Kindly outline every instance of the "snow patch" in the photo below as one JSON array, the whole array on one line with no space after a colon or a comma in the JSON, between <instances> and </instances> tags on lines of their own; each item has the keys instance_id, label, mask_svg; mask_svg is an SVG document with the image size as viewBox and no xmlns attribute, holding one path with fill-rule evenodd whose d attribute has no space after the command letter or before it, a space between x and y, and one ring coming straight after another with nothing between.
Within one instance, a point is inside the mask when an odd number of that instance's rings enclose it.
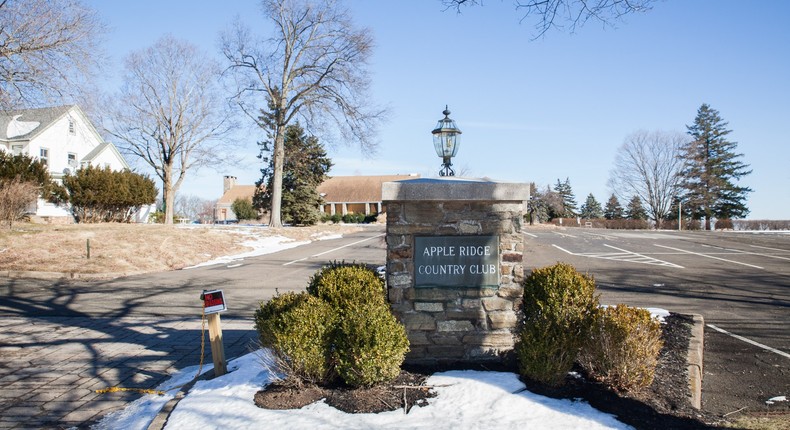
<instances>
[{"instance_id":1,"label":"snow patch","mask_svg":"<svg viewBox=\"0 0 790 430\"><path fill-rule=\"evenodd\" d=\"M549 398L525 391L525 387L516 374L504 372L453 371L434 374L425 382L436 387L437 397L429 400L428 406L412 408L407 416L400 410L375 414L349 414L330 407L321 401L297 410L268 410L257 407L252 400L256 392L273 380L272 376L261 364L260 354L268 354L267 350L259 350L229 362L229 373L209 381L198 381L190 391L179 403L168 419L166 430L204 428L243 429L256 428L266 422L266 428L353 429L407 429L454 430L483 428L600 429L632 429L609 415L598 411L583 401ZM95 428L102 429L119 428L130 429L145 428L171 396L149 396L136 400L125 409L106 416ZM192 376L194 369L189 368L177 373L171 380L162 385L176 386Z\"/></svg>"}]
</instances>

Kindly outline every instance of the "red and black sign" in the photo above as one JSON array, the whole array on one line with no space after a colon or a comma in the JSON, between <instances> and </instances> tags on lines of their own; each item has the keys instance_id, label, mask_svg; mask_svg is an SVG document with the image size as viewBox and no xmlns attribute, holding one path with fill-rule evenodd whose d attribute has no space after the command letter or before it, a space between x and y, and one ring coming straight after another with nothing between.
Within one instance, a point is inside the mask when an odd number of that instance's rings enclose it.
<instances>
[{"instance_id":1,"label":"red and black sign","mask_svg":"<svg viewBox=\"0 0 790 430\"><path fill-rule=\"evenodd\" d=\"M222 290L213 290L211 291L203 291L201 297L204 303L204 313L209 314L221 312L227 310Z\"/></svg>"}]
</instances>

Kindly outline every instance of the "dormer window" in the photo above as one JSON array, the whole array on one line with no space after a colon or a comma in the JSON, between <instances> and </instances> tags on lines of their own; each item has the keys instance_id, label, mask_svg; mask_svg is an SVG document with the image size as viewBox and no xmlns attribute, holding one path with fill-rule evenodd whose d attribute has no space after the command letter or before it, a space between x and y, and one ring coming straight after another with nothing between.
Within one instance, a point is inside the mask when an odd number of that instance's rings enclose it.
<instances>
[{"instance_id":1,"label":"dormer window","mask_svg":"<svg viewBox=\"0 0 790 430\"><path fill-rule=\"evenodd\" d=\"M75 125L73 120L69 118L68 123L68 130L69 134L74 135L75 135Z\"/></svg>"}]
</instances>

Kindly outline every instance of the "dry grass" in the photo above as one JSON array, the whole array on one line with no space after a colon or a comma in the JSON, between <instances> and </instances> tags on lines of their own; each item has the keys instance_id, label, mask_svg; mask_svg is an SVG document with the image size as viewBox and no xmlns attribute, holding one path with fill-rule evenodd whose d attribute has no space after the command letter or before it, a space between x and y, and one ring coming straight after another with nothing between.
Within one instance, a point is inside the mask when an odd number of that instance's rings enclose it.
<instances>
[{"instance_id":1,"label":"dry grass","mask_svg":"<svg viewBox=\"0 0 790 430\"><path fill-rule=\"evenodd\" d=\"M741 417L726 425L728 427L747 430L786 430L790 429L790 414L784 413L764 413Z\"/></svg>"},{"instance_id":2,"label":"dry grass","mask_svg":"<svg viewBox=\"0 0 790 430\"><path fill-rule=\"evenodd\" d=\"M204 262L222 256L232 255L251 250L242 244L250 239L250 235L261 236L283 236L298 240L308 240L322 234L347 233L359 229L353 226L327 225L302 228L291 228L271 229L262 227L212 226L175 226L107 223L99 224L46 225L38 224L16 224L12 230L6 226L0 230L0 271L23 271L118 275L174 270ZM88 258L88 241L90 245L90 258Z\"/></svg>"}]
</instances>

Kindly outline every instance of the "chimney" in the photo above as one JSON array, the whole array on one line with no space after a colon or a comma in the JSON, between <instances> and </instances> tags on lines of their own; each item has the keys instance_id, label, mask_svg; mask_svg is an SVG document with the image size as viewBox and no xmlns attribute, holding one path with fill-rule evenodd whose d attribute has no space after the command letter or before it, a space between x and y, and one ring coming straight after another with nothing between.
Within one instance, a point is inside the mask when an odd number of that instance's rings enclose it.
<instances>
[{"instance_id":1,"label":"chimney","mask_svg":"<svg viewBox=\"0 0 790 430\"><path fill-rule=\"evenodd\" d=\"M233 176L224 176L223 179L223 194L228 192L231 188L233 188L236 184L237 177Z\"/></svg>"}]
</instances>

